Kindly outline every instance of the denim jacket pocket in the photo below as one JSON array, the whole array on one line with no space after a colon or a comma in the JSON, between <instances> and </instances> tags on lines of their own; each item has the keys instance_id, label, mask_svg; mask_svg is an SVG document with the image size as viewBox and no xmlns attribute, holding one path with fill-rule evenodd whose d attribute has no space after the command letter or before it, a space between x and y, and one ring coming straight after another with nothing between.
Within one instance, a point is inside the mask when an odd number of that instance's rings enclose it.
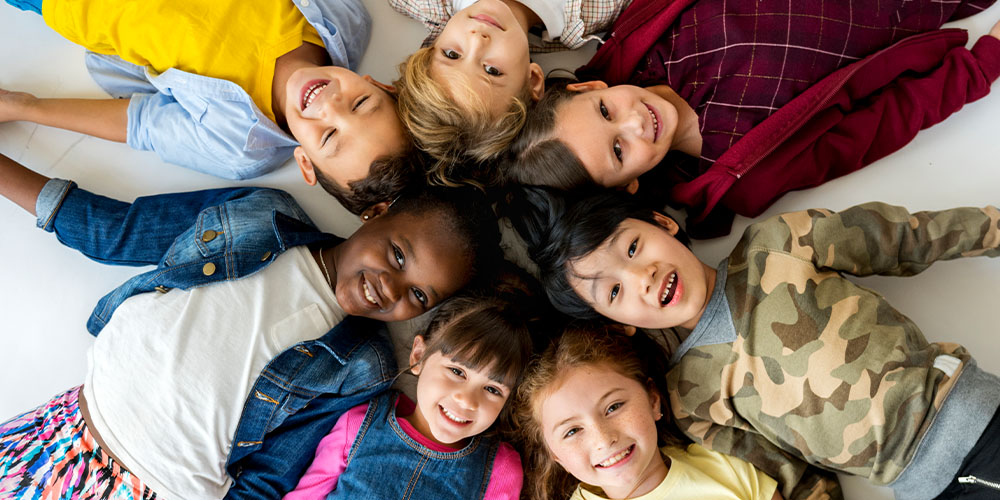
<instances>
[{"instance_id":1,"label":"denim jacket pocket","mask_svg":"<svg viewBox=\"0 0 1000 500\"><path fill-rule=\"evenodd\" d=\"M202 211L199 216L190 236L203 257L208 257L220 254L226 251L230 237L227 230L227 225L222 212L222 206L213 206Z\"/></svg>"}]
</instances>

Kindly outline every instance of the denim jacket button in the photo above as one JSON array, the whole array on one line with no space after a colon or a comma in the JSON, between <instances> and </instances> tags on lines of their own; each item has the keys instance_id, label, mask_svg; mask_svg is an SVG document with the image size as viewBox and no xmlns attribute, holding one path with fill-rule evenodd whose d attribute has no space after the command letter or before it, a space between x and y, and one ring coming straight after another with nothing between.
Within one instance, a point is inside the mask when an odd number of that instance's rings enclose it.
<instances>
[{"instance_id":1,"label":"denim jacket button","mask_svg":"<svg viewBox=\"0 0 1000 500\"><path fill-rule=\"evenodd\" d=\"M157 292L162 293L166 293L171 289L163 285L159 285L154 288Z\"/></svg>"},{"instance_id":2,"label":"denim jacket button","mask_svg":"<svg viewBox=\"0 0 1000 500\"><path fill-rule=\"evenodd\" d=\"M266 261L272 256L272 252L271 251L267 251L262 255L261 259L262 263L264 261Z\"/></svg>"},{"instance_id":3,"label":"denim jacket button","mask_svg":"<svg viewBox=\"0 0 1000 500\"><path fill-rule=\"evenodd\" d=\"M204 265L202 270L204 275L206 276L210 276L214 274L216 270L216 267L214 263L209 262Z\"/></svg>"},{"instance_id":4,"label":"denim jacket button","mask_svg":"<svg viewBox=\"0 0 1000 500\"><path fill-rule=\"evenodd\" d=\"M202 237L202 241L205 242L209 242L213 240L217 235L218 234L216 231L212 230L207 230L203 233Z\"/></svg>"}]
</instances>

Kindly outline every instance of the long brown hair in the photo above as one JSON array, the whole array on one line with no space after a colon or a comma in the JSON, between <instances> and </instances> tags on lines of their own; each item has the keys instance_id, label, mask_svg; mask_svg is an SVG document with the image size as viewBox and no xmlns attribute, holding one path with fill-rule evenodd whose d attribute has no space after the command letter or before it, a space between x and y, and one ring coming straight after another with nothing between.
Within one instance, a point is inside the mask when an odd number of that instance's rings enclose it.
<instances>
[{"instance_id":1,"label":"long brown hair","mask_svg":"<svg viewBox=\"0 0 1000 500\"><path fill-rule=\"evenodd\" d=\"M515 421L520 435L525 473L525 490L530 492L527 497L536 500L566 499L579 482L554 461L545 443L539 413L541 402L550 395L552 386L566 370L575 367L598 364L608 367L626 377L636 380L646 388L652 380L661 395L661 404L666 406L666 393L662 384L666 358L656 344L642 334L626 337L619 326L602 323L576 323L570 325L559 338L552 342L540 357L533 362L518 389L515 410ZM669 412L664 411L664 417L657 422L658 435L664 444L673 445L681 443L676 430L669 421Z\"/></svg>"}]
</instances>

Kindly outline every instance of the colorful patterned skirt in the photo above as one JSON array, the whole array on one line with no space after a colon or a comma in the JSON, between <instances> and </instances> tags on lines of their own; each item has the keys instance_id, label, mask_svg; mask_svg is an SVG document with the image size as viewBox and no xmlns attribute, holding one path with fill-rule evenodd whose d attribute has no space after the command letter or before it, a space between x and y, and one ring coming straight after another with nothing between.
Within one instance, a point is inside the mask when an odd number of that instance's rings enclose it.
<instances>
[{"instance_id":1,"label":"colorful patterned skirt","mask_svg":"<svg viewBox=\"0 0 1000 500\"><path fill-rule=\"evenodd\" d=\"M86 425L79 407L79 392L82 387L75 387L37 408L0 425L0 498L35 499L155 499L156 495L138 479L114 461L96 442Z\"/></svg>"}]
</instances>

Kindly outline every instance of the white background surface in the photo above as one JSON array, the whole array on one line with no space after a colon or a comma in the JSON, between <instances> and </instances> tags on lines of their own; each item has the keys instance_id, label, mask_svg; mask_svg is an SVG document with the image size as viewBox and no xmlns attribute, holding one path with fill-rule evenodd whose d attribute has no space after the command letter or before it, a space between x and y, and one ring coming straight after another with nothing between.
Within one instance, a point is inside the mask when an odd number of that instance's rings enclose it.
<instances>
[{"instance_id":1,"label":"white background surface","mask_svg":"<svg viewBox=\"0 0 1000 500\"><path fill-rule=\"evenodd\" d=\"M15 416L84 381L85 354L92 341L84 326L99 297L141 270L100 265L59 244L53 235L34 228L34 218L5 199L0 199L0 421ZM941 124L923 132L906 148L856 173L810 190L787 194L764 215L813 207L840 209L862 202L880 200L919 210L1000 203L1000 97L994 84L994 93L968 106ZM127 201L141 195L227 186L233 183L160 162L154 153L133 151L125 145L22 122L0 124L0 152L46 175L76 180L84 188ZM885 294L898 309L914 319L931 341L952 341L964 344L987 370L1000 374L1000 338L996 318L1000 308L1000 260L978 258L938 264L914 278L869 278L858 281ZM44 25L40 16L20 11L0 1L0 88L29 91L44 97L106 97L85 72L82 49L61 38ZM386 82L395 78L397 65L424 37L423 26L391 10L384 0L365 0L374 19L373 36L360 70ZM284 168L245 184L277 187L293 193L320 228L346 237L358 223L320 188L305 185L291 160ZM714 264L726 255L750 220L738 218L731 236L694 244L695 252L705 261ZM891 499L888 489L872 487L859 478L844 478L847 499ZM973 41L1000 19L1000 6L957 24L971 31ZM544 68L579 66L594 48L589 46L584 53L539 57Z\"/></svg>"}]
</instances>

